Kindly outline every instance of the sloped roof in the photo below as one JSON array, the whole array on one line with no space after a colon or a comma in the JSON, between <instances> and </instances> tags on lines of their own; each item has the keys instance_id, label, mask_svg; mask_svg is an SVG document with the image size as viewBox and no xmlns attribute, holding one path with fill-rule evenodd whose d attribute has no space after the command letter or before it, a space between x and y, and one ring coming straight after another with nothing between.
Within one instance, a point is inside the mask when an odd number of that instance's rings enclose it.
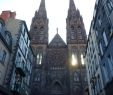
<instances>
[{"instance_id":1,"label":"sloped roof","mask_svg":"<svg viewBox=\"0 0 113 95\"><path fill-rule=\"evenodd\" d=\"M66 47L66 44L65 43L58 33L54 36L54 37L52 41L50 42L49 47L53 47L57 48L62 47Z\"/></svg>"}]
</instances>

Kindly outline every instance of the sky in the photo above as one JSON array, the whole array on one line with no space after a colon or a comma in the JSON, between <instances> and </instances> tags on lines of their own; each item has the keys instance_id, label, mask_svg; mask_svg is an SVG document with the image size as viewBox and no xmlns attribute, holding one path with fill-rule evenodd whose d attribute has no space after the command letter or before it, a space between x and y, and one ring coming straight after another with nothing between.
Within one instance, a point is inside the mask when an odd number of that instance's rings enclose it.
<instances>
[{"instance_id":1,"label":"sky","mask_svg":"<svg viewBox=\"0 0 113 95\"><path fill-rule=\"evenodd\" d=\"M47 16L49 20L49 41L51 41L51 40L57 32L56 28L57 29L58 27L58 32L64 40L65 42L66 40L66 21L69 5L69 0L45 0L46 4ZM38 10L41 0L0 0L0 13L5 10L9 10L13 11L11 12L16 11L16 18L18 19L25 20L27 24L29 30L30 28L30 27L32 19L34 16L35 11ZM86 31L87 35L88 35L90 27L91 22L93 15L94 8L95 2L95 0L74 0L76 8L79 9L81 15L82 15Z\"/></svg>"}]
</instances>

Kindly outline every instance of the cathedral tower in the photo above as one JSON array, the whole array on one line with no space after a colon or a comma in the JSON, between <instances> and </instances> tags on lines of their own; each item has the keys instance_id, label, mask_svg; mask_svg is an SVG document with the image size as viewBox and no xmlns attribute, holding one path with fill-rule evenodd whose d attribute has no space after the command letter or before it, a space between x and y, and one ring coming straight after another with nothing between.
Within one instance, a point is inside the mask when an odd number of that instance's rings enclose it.
<instances>
[{"instance_id":1,"label":"cathedral tower","mask_svg":"<svg viewBox=\"0 0 113 95\"><path fill-rule=\"evenodd\" d=\"M32 95L43 95L44 90L43 92L43 90L45 78L45 73L43 72L45 72L43 68L43 62L46 54L46 50L48 43L48 20L46 10L45 4L45 0L41 0L40 7L39 5L39 10L35 12L35 16L33 17L30 29L31 43L33 50L34 53L36 57L35 59L36 59L34 64L33 67L32 79L31 88L32 86L31 91Z\"/></svg>"},{"instance_id":2,"label":"cathedral tower","mask_svg":"<svg viewBox=\"0 0 113 95\"><path fill-rule=\"evenodd\" d=\"M31 40L31 44L33 48L34 54L36 55L37 59L38 60L36 60L38 65L40 65L42 62L42 58L44 57L47 45L48 45L48 21L45 5L45 0L41 0L40 7L39 5L39 10L35 12L35 15L32 20L30 31Z\"/></svg>"},{"instance_id":3,"label":"cathedral tower","mask_svg":"<svg viewBox=\"0 0 113 95\"><path fill-rule=\"evenodd\" d=\"M71 91L70 95L83 95L85 86L87 85L86 78L86 74L85 65L81 65L84 63L82 63L83 57L85 51L86 41L87 43L87 38L84 26L83 20L78 9L76 9L74 2L74 0L70 0L69 6L67 20L66 18L67 27L66 25L67 31L67 38L68 52L69 60L68 65L70 69L70 93Z\"/></svg>"},{"instance_id":4,"label":"cathedral tower","mask_svg":"<svg viewBox=\"0 0 113 95\"><path fill-rule=\"evenodd\" d=\"M68 15L66 21L67 25L66 29L67 27L67 44L86 44L87 41L86 34L83 21L82 16L80 14L79 10L77 9L76 8L73 0L70 0L69 8L68 11Z\"/></svg>"}]
</instances>

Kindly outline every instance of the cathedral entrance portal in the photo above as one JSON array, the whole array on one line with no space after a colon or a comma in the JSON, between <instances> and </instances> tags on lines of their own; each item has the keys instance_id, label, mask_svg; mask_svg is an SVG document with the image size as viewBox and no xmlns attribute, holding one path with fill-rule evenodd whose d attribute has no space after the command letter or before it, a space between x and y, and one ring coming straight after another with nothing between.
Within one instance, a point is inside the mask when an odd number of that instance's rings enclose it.
<instances>
[{"instance_id":1,"label":"cathedral entrance portal","mask_svg":"<svg viewBox=\"0 0 113 95\"><path fill-rule=\"evenodd\" d=\"M64 95L64 93L62 85L59 81L55 81L53 82L51 88L52 86L51 91L51 95Z\"/></svg>"}]
</instances>

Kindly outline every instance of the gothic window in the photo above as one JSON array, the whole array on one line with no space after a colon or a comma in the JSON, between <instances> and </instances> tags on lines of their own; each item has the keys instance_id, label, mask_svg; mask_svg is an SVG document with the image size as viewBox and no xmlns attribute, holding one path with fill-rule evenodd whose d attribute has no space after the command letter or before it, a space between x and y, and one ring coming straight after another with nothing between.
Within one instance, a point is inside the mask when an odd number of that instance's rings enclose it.
<instances>
[{"instance_id":1,"label":"gothic window","mask_svg":"<svg viewBox=\"0 0 113 95\"><path fill-rule=\"evenodd\" d=\"M71 26L71 30L74 30L74 26L72 24Z\"/></svg>"},{"instance_id":2,"label":"gothic window","mask_svg":"<svg viewBox=\"0 0 113 95\"><path fill-rule=\"evenodd\" d=\"M75 34L73 30L71 33L71 39L75 39Z\"/></svg>"},{"instance_id":3,"label":"gothic window","mask_svg":"<svg viewBox=\"0 0 113 95\"><path fill-rule=\"evenodd\" d=\"M79 35L79 39L81 40L82 39L82 35Z\"/></svg>"},{"instance_id":4,"label":"gothic window","mask_svg":"<svg viewBox=\"0 0 113 95\"><path fill-rule=\"evenodd\" d=\"M41 65L42 61L42 54L40 53L38 54L37 55L37 64Z\"/></svg>"},{"instance_id":5,"label":"gothic window","mask_svg":"<svg viewBox=\"0 0 113 95\"><path fill-rule=\"evenodd\" d=\"M81 26L79 24L78 29L81 29Z\"/></svg>"},{"instance_id":6,"label":"gothic window","mask_svg":"<svg viewBox=\"0 0 113 95\"><path fill-rule=\"evenodd\" d=\"M44 33L43 31L42 31L40 31L40 35L42 35L43 37Z\"/></svg>"},{"instance_id":7,"label":"gothic window","mask_svg":"<svg viewBox=\"0 0 113 95\"><path fill-rule=\"evenodd\" d=\"M43 31L44 29L43 25L42 27L41 25L40 30Z\"/></svg>"},{"instance_id":8,"label":"gothic window","mask_svg":"<svg viewBox=\"0 0 113 95\"><path fill-rule=\"evenodd\" d=\"M34 78L34 81L40 81L40 74L36 74L38 75Z\"/></svg>"},{"instance_id":9,"label":"gothic window","mask_svg":"<svg viewBox=\"0 0 113 95\"><path fill-rule=\"evenodd\" d=\"M44 36L45 35L40 35L39 39L41 43L42 41L43 43Z\"/></svg>"},{"instance_id":10,"label":"gothic window","mask_svg":"<svg viewBox=\"0 0 113 95\"><path fill-rule=\"evenodd\" d=\"M59 82L55 82L52 88L53 90L58 91L62 91L62 88Z\"/></svg>"},{"instance_id":11,"label":"gothic window","mask_svg":"<svg viewBox=\"0 0 113 95\"><path fill-rule=\"evenodd\" d=\"M72 55L72 59L71 62L72 60L71 64L74 66L77 65L78 61L77 60L77 56L74 52Z\"/></svg>"},{"instance_id":12,"label":"gothic window","mask_svg":"<svg viewBox=\"0 0 113 95\"><path fill-rule=\"evenodd\" d=\"M34 26L34 30L37 30L37 26Z\"/></svg>"},{"instance_id":13,"label":"gothic window","mask_svg":"<svg viewBox=\"0 0 113 95\"><path fill-rule=\"evenodd\" d=\"M37 64L39 64L40 59L40 55L38 53L37 55Z\"/></svg>"},{"instance_id":14,"label":"gothic window","mask_svg":"<svg viewBox=\"0 0 113 95\"><path fill-rule=\"evenodd\" d=\"M82 65L86 64L84 62L83 54L81 54L81 61Z\"/></svg>"},{"instance_id":15,"label":"gothic window","mask_svg":"<svg viewBox=\"0 0 113 95\"><path fill-rule=\"evenodd\" d=\"M75 71L74 76L74 81L77 82L79 81L79 78L77 73Z\"/></svg>"}]
</instances>

